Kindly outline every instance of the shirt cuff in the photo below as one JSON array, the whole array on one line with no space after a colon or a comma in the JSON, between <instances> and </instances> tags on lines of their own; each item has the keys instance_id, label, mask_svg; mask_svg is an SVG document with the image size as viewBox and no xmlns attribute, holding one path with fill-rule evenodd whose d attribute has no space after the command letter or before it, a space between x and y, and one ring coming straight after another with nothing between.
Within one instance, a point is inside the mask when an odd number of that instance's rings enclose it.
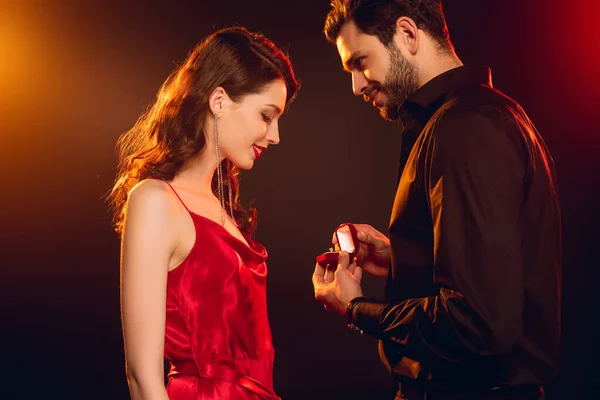
<instances>
[{"instance_id":1,"label":"shirt cuff","mask_svg":"<svg viewBox=\"0 0 600 400\"><path fill-rule=\"evenodd\" d=\"M361 299L357 301L352 310L350 324L367 334L380 337L382 332L380 324L381 319L387 304L385 303L369 299Z\"/></svg>"}]
</instances>

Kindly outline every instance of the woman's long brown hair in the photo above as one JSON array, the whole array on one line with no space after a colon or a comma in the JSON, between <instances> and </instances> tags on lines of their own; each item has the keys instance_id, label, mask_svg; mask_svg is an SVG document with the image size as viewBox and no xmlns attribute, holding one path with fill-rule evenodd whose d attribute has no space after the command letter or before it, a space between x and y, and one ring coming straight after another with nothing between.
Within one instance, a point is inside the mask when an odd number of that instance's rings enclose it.
<instances>
[{"instance_id":1,"label":"woman's long brown hair","mask_svg":"<svg viewBox=\"0 0 600 400\"><path fill-rule=\"evenodd\" d=\"M290 104L299 88L289 58L269 40L260 34L252 33L241 27L233 27L217 31L198 44L183 64L174 70L161 87L155 101L130 130L121 135L117 144L119 159L117 178L108 198L113 213L115 229L121 235L128 192L143 179L154 178L168 181L172 180L185 163L197 156L205 146L206 140L203 128L205 119L209 110L209 96L216 87L223 87L232 101L239 101L243 96L259 92L268 84L277 79L283 79L287 88L286 106ZM241 206L239 199L238 171L227 158L223 163L226 208L229 209L229 190L232 194L234 216L242 232L248 236L253 234L257 221L255 209ZM212 183L213 194L217 195L216 173Z\"/></svg>"}]
</instances>

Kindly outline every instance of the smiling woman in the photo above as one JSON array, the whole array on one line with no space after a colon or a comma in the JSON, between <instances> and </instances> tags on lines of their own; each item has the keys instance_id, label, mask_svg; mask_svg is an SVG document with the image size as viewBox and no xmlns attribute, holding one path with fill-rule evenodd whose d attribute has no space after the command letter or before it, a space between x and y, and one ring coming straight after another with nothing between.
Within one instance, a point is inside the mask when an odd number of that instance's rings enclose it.
<instances>
[{"instance_id":1,"label":"smiling woman","mask_svg":"<svg viewBox=\"0 0 600 400\"><path fill-rule=\"evenodd\" d=\"M218 161L224 168L223 174L224 194L233 199L232 203L224 198L223 202L235 212L231 215L249 235L252 229L245 224L250 217L237 201L237 168L249 168L248 163L236 164L237 152L228 153L232 130L246 136L249 132L239 128L249 128L250 119L266 124L263 128L271 127L277 131L277 121L282 111L294 98L298 85L286 56L263 36L253 35L241 28L232 28L213 35L201 43L190 55L184 64L172 73L163 85L157 96L157 100L132 128L119 139L120 162L118 177L111 194L117 230L121 230L123 206L129 191L138 183L147 178L155 178L171 181L175 175L197 161L197 156L207 148L224 145L223 157ZM218 183L220 167L212 182L214 194L219 195ZM223 131L218 137L211 135L217 126ZM209 107L219 107L218 111Z\"/></svg>"},{"instance_id":2,"label":"smiling woman","mask_svg":"<svg viewBox=\"0 0 600 400\"><path fill-rule=\"evenodd\" d=\"M266 306L266 250L251 238L256 222L254 211L241 208L238 198L237 169L249 169L268 146L279 143L278 119L293 99L299 86L287 56L265 37L239 27L219 30L201 42L163 84L156 101L131 129L119 139L120 162L118 175L110 197L115 214L116 230L122 234L122 313L128 381L133 400L152 399L188 400L201 398L276 399L272 383L273 350ZM172 364L167 389L163 383L163 356Z\"/></svg>"},{"instance_id":3,"label":"smiling woman","mask_svg":"<svg viewBox=\"0 0 600 400\"><path fill-rule=\"evenodd\" d=\"M285 107L287 90L284 79L278 79L268 84L258 93L247 95L240 101L236 103L226 97L226 93L219 92L219 96L224 96L223 105L228 107L220 108L219 126L221 130L220 139L220 148L221 156L229 160L236 168L247 169L252 168L254 161L259 158L262 151L266 150L269 145L279 143L278 121L282 111Z\"/></svg>"}]
</instances>

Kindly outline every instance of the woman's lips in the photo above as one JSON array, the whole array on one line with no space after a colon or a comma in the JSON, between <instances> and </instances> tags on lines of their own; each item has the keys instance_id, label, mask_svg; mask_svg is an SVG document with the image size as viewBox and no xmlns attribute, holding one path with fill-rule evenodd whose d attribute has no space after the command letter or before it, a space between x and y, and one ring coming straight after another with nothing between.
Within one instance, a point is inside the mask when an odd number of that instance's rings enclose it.
<instances>
[{"instance_id":1,"label":"woman's lips","mask_svg":"<svg viewBox=\"0 0 600 400\"><path fill-rule=\"evenodd\" d=\"M261 155L262 151L266 150L266 147L264 147L257 145L253 145L253 149L255 154L256 159L259 159Z\"/></svg>"}]
</instances>

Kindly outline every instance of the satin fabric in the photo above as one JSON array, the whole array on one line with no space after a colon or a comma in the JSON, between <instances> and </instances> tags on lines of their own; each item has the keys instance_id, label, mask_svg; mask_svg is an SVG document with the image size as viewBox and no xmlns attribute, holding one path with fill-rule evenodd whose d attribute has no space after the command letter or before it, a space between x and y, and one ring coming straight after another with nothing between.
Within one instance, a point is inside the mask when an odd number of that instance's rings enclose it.
<instances>
[{"instance_id":1,"label":"satin fabric","mask_svg":"<svg viewBox=\"0 0 600 400\"><path fill-rule=\"evenodd\" d=\"M190 253L183 263L168 273L167 287L165 356L172 366L166 390L171 400L224 399L254 400L261 399L280 399L273 392L272 374L274 353L266 303L267 253L264 247L255 241L248 240L249 246L230 234L225 228L211 220L194 213L188 210L195 226L196 236L195 243Z\"/></svg>"}]
</instances>

